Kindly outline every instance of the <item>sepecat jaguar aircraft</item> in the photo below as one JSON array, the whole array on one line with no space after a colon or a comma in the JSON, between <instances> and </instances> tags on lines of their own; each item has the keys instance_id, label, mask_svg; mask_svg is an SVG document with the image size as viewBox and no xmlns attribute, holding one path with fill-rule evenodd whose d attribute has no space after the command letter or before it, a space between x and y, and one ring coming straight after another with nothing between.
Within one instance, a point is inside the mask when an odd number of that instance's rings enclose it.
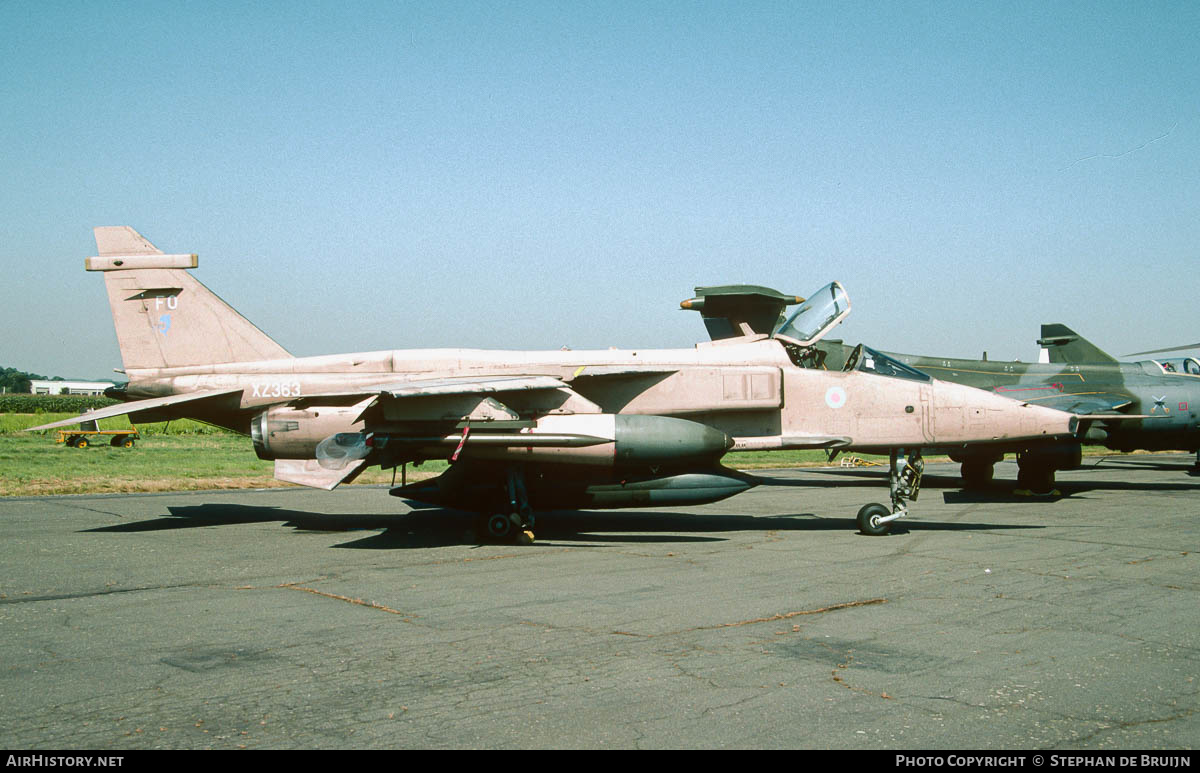
<instances>
[{"instance_id":1,"label":"sepecat jaguar aircraft","mask_svg":"<svg viewBox=\"0 0 1200 773\"><path fill-rule=\"evenodd\" d=\"M417 502L481 512L481 526L491 538L532 541L536 510L690 505L718 501L761 482L720 463L729 452L780 449L851 449L889 453L891 507L871 503L859 510L858 525L866 534L884 534L919 492L922 448L1004 443L1022 439L1070 438L1078 428L1075 416L941 380L895 362L884 368L828 372L801 367L816 342L850 313L850 301L840 283L827 284L770 332L667 350L523 351L418 348L296 358L188 274L199 262L194 254L164 254L129 226L95 228L99 255L86 260L86 268L104 276L128 384L109 392L125 402L34 429L46 429L126 414L136 422L188 417L249 435L260 458L274 461L277 479L331 490L373 464L392 469L431 459L449 459L449 468L437 478L393 488L391 494Z\"/></svg>"}]
</instances>

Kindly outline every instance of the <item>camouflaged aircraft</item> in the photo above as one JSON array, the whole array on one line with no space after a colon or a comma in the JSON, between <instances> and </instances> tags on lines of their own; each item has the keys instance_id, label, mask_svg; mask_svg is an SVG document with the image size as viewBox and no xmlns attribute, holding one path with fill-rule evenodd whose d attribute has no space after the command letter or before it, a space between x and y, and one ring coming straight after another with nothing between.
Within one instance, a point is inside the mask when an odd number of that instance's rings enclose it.
<instances>
[{"instance_id":1,"label":"camouflaged aircraft","mask_svg":"<svg viewBox=\"0 0 1200 773\"><path fill-rule=\"evenodd\" d=\"M1070 437L1078 427L1072 415L932 378L910 368L826 372L800 366L814 344L849 314L850 300L839 283L827 285L771 331L674 350L504 351L465 349L397 350L296 358L187 273L199 264L193 254L164 254L130 227L95 228L99 255L87 259L86 268L103 274L128 384L109 393L127 402L33 429L47 429L128 414L134 422L188 417L250 435L258 457L274 461L277 479L331 490L373 464L392 469L431 459L449 459L449 469L435 479L392 488L390 494L417 502L481 512L483 529L493 538L532 541L535 510L671 506L715 502L748 489L761 481L720 464L727 452L778 449L853 449L890 453L891 507L871 503L859 510L858 525L866 534L884 534L919 492L922 447L1013 442L1021 439Z\"/></svg>"},{"instance_id":2,"label":"camouflaged aircraft","mask_svg":"<svg viewBox=\"0 0 1200 773\"><path fill-rule=\"evenodd\" d=\"M1155 359L1121 363L1063 324L1045 324L1038 343L1048 351L1050 363L1029 363L935 357L876 351L865 346L850 347L838 341L822 340L810 351L808 367L848 370L867 368L914 368L944 380L980 388L1026 403L1059 409L1081 416L1083 432L1075 439L938 448L960 464L965 485L974 488L985 487L993 478L994 466L1007 453L1017 453L1019 487L1042 494L1053 489L1056 471L1080 465L1081 443L1098 444L1117 451L1148 450L1185 450L1197 453L1197 465L1200 469L1200 361L1195 358ZM738 285L695 289L700 298L682 302L683 308L695 308L698 302L710 335L734 335L737 329L765 329L780 319L788 297L766 287Z\"/></svg>"}]
</instances>

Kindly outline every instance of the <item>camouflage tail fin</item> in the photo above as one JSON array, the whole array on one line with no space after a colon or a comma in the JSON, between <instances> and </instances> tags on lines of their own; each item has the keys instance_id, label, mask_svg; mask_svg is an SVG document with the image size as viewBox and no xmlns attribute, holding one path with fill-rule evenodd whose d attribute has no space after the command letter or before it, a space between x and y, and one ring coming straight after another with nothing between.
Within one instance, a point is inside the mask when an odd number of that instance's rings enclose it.
<instances>
[{"instance_id":1,"label":"camouflage tail fin","mask_svg":"<svg viewBox=\"0 0 1200 773\"><path fill-rule=\"evenodd\" d=\"M1094 363L1117 362L1115 358L1100 349L1066 326L1056 323L1041 325L1041 337L1037 343L1047 349L1050 362L1066 364L1079 363Z\"/></svg>"},{"instance_id":2,"label":"camouflage tail fin","mask_svg":"<svg viewBox=\"0 0 1200 773\"><path fill-rule=\"evenodd\" d=\"M291 358L288 352L189 274L187 270L197 266L195 254L171 255L164 254L128 225L94 228L99 255L86 260L86 270L103 272L125 370L216 364L231 362Z\"/></svg>"}]
</instances>

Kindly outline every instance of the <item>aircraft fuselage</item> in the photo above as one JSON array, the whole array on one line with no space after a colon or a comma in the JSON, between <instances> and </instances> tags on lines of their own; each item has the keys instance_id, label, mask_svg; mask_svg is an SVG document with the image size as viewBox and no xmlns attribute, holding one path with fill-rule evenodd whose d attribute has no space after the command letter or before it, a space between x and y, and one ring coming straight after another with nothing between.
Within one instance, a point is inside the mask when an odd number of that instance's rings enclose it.
<instances>
[{"instance_id":1,"label":"aircraft fuselage","mask_svg":"<svg viewBox=\"0 0 1200 773\"><path fill-rule=\"evenodd\" d=\"M712 426L738 440L735 451L789 447L789 439L815 435L847 438L845 447L864 450L980 442L1039 433L1039 422L1060 418L1060 434L1069 434L1068 417L937 379L922 383L855 372L817 371L794 366L778 341L764 340L745 343L701 344L689 349L657 350L519 351L463 349L399 350L130 371L126 400L227 389L241 391L200 410L191 404L187 414L247 433L253 416L281 403L336 402L342 394L351 406L366 388L479 377L548 376L562 380L571 389L504 392L502 402L522 416L566 416L604 414L675 416ZM403 425L461 419L452 406L463 402L462 396L421 395L420 410L408 415L396 405L376 423ZM335 431L357 431L359 421ZM439 403L447 404L441 420L436 411Z\"/></svg>"}]
</instances>

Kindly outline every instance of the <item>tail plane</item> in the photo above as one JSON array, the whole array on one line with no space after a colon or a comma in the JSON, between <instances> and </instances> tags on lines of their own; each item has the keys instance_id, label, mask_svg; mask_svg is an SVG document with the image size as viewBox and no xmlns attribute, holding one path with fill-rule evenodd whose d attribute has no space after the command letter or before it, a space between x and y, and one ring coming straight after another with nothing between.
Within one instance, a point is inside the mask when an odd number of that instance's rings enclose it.
<instances>
[{"instance_id":1,"label":"tail plane","mask_svg":"<svg viewBox=\"0 0 1200 773\"><path fill-rule=\"evenodd\" d=\"M129 226L106 226L94 228L99 255L86 260L86 270L103 272L125 370L148 369L289 358L289 353L187 272L199 264L196 254L165 254Z\"/></svg>"}]
</instances>

